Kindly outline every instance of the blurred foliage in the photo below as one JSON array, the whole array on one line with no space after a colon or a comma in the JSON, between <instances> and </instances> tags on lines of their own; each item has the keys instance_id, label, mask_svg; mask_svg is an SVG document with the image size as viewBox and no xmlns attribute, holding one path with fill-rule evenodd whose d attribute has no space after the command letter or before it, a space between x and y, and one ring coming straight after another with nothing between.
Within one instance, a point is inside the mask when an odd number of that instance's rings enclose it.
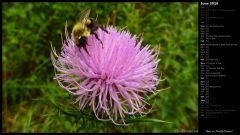
<instances>
[{"instance_id":1,"label":"blurred foliage","mask_svg":"<svg viewBox=\"0 0 240 135\"><path fill-rule=\"evenodd\" d=\"M198 127L198 3L192 3L111 3L40 3L36 2L32 3L8 3L4 2L2 5L2 77L3 84L2 96L2 114L3 132L180 132L183 130L196 131ZM159 45L161 50L159 67L159 71L166 80L160 83L159 89L169 87L170 89L162 92L154 98L152 102L153 106L153 111L144 118L158 119L172 122L172 124L164 123L157 123L153 121L134 122L129 126L125 127L112 125L110 122L103 122L96 120L94 116L90 117L87 109L82 112L78 112L80 117L76 118L66 111L74 111L70 105L71 99L67 93L58 86L57 82L53 80L54 70L50 60L50 42L60 50L61 46L61 34L64 30L65 23L67 20L69 31L75 22L79 13L88 6L92 9L91 16L94 17L98 16L99 23L113 25L121 28L126 26L131 33L139 35L143 33L144 44L151 44L152 47ZM66 110L61 110L58 106L62 106Z\"/></svg>"}]
</instances>

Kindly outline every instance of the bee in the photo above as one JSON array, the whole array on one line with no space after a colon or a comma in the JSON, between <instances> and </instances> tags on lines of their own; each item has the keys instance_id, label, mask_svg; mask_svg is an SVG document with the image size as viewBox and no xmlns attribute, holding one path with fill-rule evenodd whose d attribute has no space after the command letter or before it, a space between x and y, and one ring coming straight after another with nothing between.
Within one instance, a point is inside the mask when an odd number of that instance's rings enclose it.
<instances>
[{"instance_id":1,"label":"bee","mask_svg":"<svg viewBox=\"0 0 240 135\"><path fill-rule=\"evenodd\" d=\"M97 22L97 19L89 18L90 10L90 8L84 10L80 13L80 17L78 21L73 27L72 31L71 36L75 44L79 47L83 47L85 51L89 54L86 48L87 42L88 37L93 34L96 38L96 39L100 41L102 45L103 45L102 41L99 38L96 32L98 29L99 28L106 32L107 33L109 33L104 27Z\"/></svg>"}]
</instances>

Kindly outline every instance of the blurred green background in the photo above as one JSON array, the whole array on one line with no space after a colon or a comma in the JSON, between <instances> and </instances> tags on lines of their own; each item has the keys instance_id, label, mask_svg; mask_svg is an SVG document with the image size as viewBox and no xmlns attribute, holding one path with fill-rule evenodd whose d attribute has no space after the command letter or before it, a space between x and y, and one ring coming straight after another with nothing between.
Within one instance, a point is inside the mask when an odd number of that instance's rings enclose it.
<instances>
[{"instance_id":1,"label":"blurred green background","mask_svg":"<svg viewBox=\"0 0 240 135\"><path fill-rule=\"evenodd\" d=\"M2 114L3 132L174 132L197 131L198 127L198 3L117 3L46 3L28 3L23 2L19 3L2 3L2 83ZM155 45L160 45L160 56L159 71L166 80L160 83L159 89L170 87L170 89L162 92L149 102L153 105L153 111L145 118L158 119L173 122L170 124L166 123L148 122L137 122L125 127L113 125L111 122L103 122L96 120L94 116L90 117L89 116L79 112L79 117L73 117L57 107L53 103L57 104L67 111L73 107L69 106L71 99L66 91L60 88L55 80L53 80L54 70L50 58L50 41L59 51L61 47L61 33L63 33L66 20L68 21L68 30L70 31L77 18L78 13L87 7L91 8L91 17L95 18L98 14L98 19L101 24L108 24L116 26L119 28L126 26L131 33L139 35L143 32L144 44L151 44L152 49Z\"/></svg>"}]
</instances>

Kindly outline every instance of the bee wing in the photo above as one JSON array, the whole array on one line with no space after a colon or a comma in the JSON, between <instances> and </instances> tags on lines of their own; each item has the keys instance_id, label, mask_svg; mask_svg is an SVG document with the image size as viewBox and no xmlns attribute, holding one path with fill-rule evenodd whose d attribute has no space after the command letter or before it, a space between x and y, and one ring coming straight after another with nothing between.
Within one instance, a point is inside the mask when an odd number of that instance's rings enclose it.
<instances>
[{"instance_id":1,"label":"bee wing","mask_svg":"<svg viewBox=\"0 0 240 135\"><path fill-rule=\"evenodd\" d=\"M85 22L90 14L91 9L90 8L83 10L80 14L80 16L79 21L83 23L84 25L85 23Z\"/></svg>"}]
</instances>

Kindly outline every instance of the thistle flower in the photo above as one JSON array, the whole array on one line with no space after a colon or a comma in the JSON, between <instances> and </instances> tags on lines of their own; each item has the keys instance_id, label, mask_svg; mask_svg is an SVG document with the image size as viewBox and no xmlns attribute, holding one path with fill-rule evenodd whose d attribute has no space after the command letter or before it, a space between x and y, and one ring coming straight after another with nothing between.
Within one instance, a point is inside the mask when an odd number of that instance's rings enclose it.
<instances>
[{"instance_id":1,"label":"thistle flower","mask_svg":"<svg viewBox=\"0 0 240 135\"><path fill-rule=\"evenodd\" d=\"M88 53L82 48L77 47L74 43L72 39L68 37L67 26L65 29L65 42L62 38L62 50L60 55L57 54L54 48L52 48L51 58L54 66L58 72L54 77L58 82L60 86L72 95L76 97L75 103L79 103L79 110L83 110L87 106L91 107L97 119L102 120L110 120L115 124L125 124L125 115L134 116L137 112L141 115L148 113L149 109L145 106L149 104L145 100L150 93L154 94L159 80L157 72L157 64L159 61L156 56L159 54L151 50L149 45L142 47L142 38L138 42L136 36L131 36L131 33L125 30L118 30L114 27L109 26L106 28L109 32L108 34L100 29L98 29L97 33L103 44L92 35L87 39L87 47Z\"/></svg>"}]
</instances>

